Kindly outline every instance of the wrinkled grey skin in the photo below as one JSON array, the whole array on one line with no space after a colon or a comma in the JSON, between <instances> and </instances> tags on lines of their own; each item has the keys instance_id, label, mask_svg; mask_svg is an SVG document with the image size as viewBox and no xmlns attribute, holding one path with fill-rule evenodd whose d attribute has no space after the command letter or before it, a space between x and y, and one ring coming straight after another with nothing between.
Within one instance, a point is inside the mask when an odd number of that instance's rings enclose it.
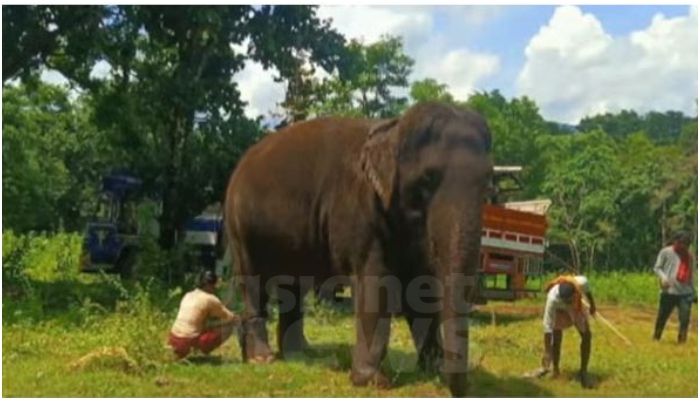
<instances>
[{"instance_id":1,"label":"wrinkled grey skin","mask_svg":"<svg viewBox=\"0 0 700 400\"><path fill-rule=\"evenodd\" d=\"M491 137L486 121L476 113L436 102L415 105L399 118L379 121L343 118L323 118L295 124L265 138L246 153L229 182L225 210L226 226L235 258L233 265L246 306L241 338L244 360L260 362L272 360L265 324L270 293L281 299L277 338L282 354L303 349L307 344L303 331L303 316L299 300L315 284L335 276L353 276L357 337L353 353L351 380L355 385L375 384L388 387L389 382L379 370L380 361L386 356L391 315L400 311L410 325L422 368L432 370L441 367L452 395L461 397L467 393L467 301L477 294L469 278L475 276L479 259L482 208L493 169L490 155ZM433 278L427 289L415 283L417 279ZM424 307L431 299L442 300L441 307ZM386 278L395 284L385 284L378 278Z\"/></svg>"}]
</instances>

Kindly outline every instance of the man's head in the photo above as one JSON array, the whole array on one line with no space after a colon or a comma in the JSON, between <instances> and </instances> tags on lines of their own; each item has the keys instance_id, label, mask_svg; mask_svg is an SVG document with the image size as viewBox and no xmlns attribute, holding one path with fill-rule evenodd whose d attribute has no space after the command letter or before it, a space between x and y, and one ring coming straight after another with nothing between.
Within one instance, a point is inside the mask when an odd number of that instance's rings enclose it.
<instances>
[{"instance_id":1,"label":"man's head","mask_svg":"<svg viewBox=\"0 0 700 400\"><path fill-rule=\"evenodd\" d=\"M575 293L576 289L574 285L570 282L563 282L559 284L559 296L561 300L567 303L571 303L574 298Z\"/></svg>"},{"instance_id":2,"label":"man's head","mask_svg":"<svg viewBox=\"0 0 700 400\"><path fill-rule=\"evenodd\" d=\"M214 291L218 282L218 277L215 271L211 270L205 270L200 273L198 283L198 288L210 292Z\"/></svg>"},{"instance_id":3,"label":"man's head","mask_svg":"<svg viewBox=\"0 0 700 400\"><path fill-rule=\"evenodd\" d=\"M674 244L681 246L682 248L687 249L689 246L691 242L691 236L689 232L686 231L682 231L677 233L674 240Z\"/></svg>"}]
</instances>

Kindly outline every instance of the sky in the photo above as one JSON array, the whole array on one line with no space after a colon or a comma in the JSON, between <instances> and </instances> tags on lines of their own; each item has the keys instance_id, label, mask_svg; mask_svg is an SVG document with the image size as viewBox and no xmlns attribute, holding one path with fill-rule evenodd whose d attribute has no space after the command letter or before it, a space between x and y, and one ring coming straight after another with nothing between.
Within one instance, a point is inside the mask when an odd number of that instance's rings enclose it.
<instances>
[{"instance_id":1,"label":"sky","mask_svg":"<svg viewBox=\"0 0 700 400\"><path fill-rule=\"evenodd\" d=\"M632 109L642 112L674 109L695 116L698 87L698 56L697 7L681 6L417 6L328 6L320 6L319 16L333 19L332 25L349 38L363 38L369 44L385 33L402 36L407 54L416 61L411 79L433 78L447 84L455 98L466 99L472 92L497 89L507 97L527 96L535 100L545 118L563 123L576 123L583 117L598 113ZM282 98L283 86L274 84L268 74L258 66L249 65L238 79L244 99L250 102L249 115L264 114Z\"/></svg>"},{"instance_id":2,"label":"sky","mask_svg":"<svg viewBox=\"0 0 700 400\"><path fill-rule=\"evenodd\" d=\"M463 100L476 91L500 90L506 97L527 96L535 101L546 120L575 124L585 116L631 108L639 112L677 110L693 116L697 115L698 79L698 6L606 5L566 6L479 6L475 5L423 6L322 5L318 11L319 17L332 19L332 26L349 38L363 39L367 44L376 41L384 33L403 37L405 52L416 61L410 80L432 78L446 84L455 98ZM273 81L273 71L264 71L259 64L248 62L245 69L233 77L239 84L243 100L248 102L246 113L250 116L269 115L283 98L284 86Z\"/></svg>"}]
</instances>

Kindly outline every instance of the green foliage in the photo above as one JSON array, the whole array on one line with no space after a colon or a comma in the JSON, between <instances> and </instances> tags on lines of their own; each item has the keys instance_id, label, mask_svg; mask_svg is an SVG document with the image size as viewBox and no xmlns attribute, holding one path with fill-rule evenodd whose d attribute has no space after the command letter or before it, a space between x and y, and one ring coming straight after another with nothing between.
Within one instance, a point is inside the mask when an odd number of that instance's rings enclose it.
<instances>
[{"instance_id":1,"label":"green foliage","mask_svg":"<svg viewBox=\"0 0 700 400\"><path fill-rule=\"evenodd\" d=\"M3 248L3 273L7 268L9 276L16 276L23 275L35 281L48 282L65 279L66 280L75 279L78 274L78 268L82 239L79 235L62 233L53 235L31 234L25 236L17 235L10 231L5 231L2 236ZM8 283L12 282L11 278Z\"/></svg>"},{"instance_id":2,"label":"green foliage","mask_svg":"<svg viewBox=\"0 0 700 400\"><path fill-rule=\"evenodd\" d=\"M537 105L531 100L525 97L506 100L498 90L487 93L476 93L469 98L465 105L481 113L487 120L493 136L493 158L496 165L518 165L523 167L522 181L525 188L521 196L526 199L530 199L542 194L541 187L544 177L545 168L541 163L541 157L542 149L537 146L538 139L548 132L547 124L540 114Z\"/></svg>"},{"instance_id":3,"label":"green foliage","mask_svg":"<svg viewBox=\"0 0 700 400\"><path fill-rule=\"evenodd\" d=\"M56 230L63 227L69 230L78 229L83 221L81 218L92 203L95 195L93 182L97 180L106 161L101 153L104 143L102 138L88 120L85 105L77 102L70 101L67 91L63 88L46 84L37 83L15 87L6 87L3 91L3 187L4 216L3 228L23 232L34 230Z\"/></svg>"},{"instance_id":4,"label":"green foliage","mask_svg":"<svg viewBox=\"0 0 700 400\"><path fill-rule=\"evenodd\" d=\"M675 111L639 113L630 110L587 117L575 127L544 120L535 102L525 97L506 99L498 90L473 94L466 102L457 102L437 76L409 82L413 61L404 52L402 38L387 36L372 44L349 42L316 15L316 7L263 6L3 6L3 44L8 44L3 59L3 171L4 229L16 232L79 232L93 208L101 175L113 170L127 171L144 179L144 195L157 203L161 212L149 211L149 223L161 232L144 237L138 268L144 277L157 275L171 282L182 282L186 249L175 246L174 237L187 220L210 204L222 201L229 175L244 152L262 137L261 120L245 118L237 84L232 79L250 59L278 72L277 80L287 84L282 125L317 115L341 115L380 118L398 115L413 101L437 100L473 108L485 116L493 133L493 154L496 165L521 165L524 190L509 200L552 199L550 241L555 247L565 245L569 261L584 270L633 270L650 263L675 230L688 229L697 235L697 117L692 118ZM36 74L42 68L56 69L69 79L72 90L41 83ZM318 68L325 69L330 78L320 81L314 77Z\"/></svg>"},{"instance_id":5,"label":"green foliage","mask_svg":"<svg viewBox=\"0 0 700 400\"><path fill-rule=\"evenodd\" d=\"M327 115L331 114L351 116L361 116L373 118L385 118L399 115L407 106L408 100L405 96L397 95L395 91L409 86L408 77L411 73L414 61L404 53L402 40L398 37L384 36L378 41L367 46L355 40L348 45L348 50L353 56L353 63L354 69L357 73L346 79L340 76L330 78L318 85L316 102L312 107L313 113L317 115Z\"/></svg>"},{"instance_id":6,"label":"green foliage","mask_svg":"<svg viewBox=\"0 0 700 400\"><path fill-rule=\"evenodd\" d=\"M617 185L621 177L616 163L612 139L600 130L589 133L570 136L557 136L543 137L538 144L543 148L556 147L558 151L549 153L551 158L546 160L547 179L542 187L544 194L554 201L549 213L552 226L550 233L552 238L566 241L569 245L574 268L580 271L584 264L591 268L596 253L604 242L614 234L613 218L618 211L615 200L618 192Z\"/></svg>"},{"instance_id":7,"label":"green foliage","mask_svg":"<svg viewBox=\"0 0 700 400\"><path fill-rule=\"evenodd\" d=\"M623 110L618 113L607 113L583 118L577 127L581 131L586 132L598 129L602 130L617 139L623 139L637 132L643 131L653 142L658 143L668 144L676 142L682 135L684 128L688 123L692 123L693 119L683 115L683 113L676 111L668 111L664 113L653 111L643 115L639 115L635 111L627 110Z\"/></svg>"},{"instance_id":8,"label":"green foliage","mask_svg":"<svg viewBox=\"0 0 700 400\"><path fill-rule=\"evenodd\" d=\"M416 102L433 101L438 101L450 103L454 103L455 102L452 96L449 92L447 84L442 84L431 78L427 78L419 81L416 81L411 84L410 93L411 98Z\"/></svg>"},{"instance_id":9,"label":"green foliage","mask_svg":"<svg viewBox=\"0 0 700 400\"><path fill-rule=\"evenodd\" d=\"M95 62L95 50L100 40L99 25L106 15L105 8L93 6L43 5L22 6L17 5L2 5L3 19L3 67L2 75L3 83L17 76L27 79L31 73L43 65L49 65L67 75L89 75L90 69L81 68L89 60Z\"/></svg>"}]
</instances>

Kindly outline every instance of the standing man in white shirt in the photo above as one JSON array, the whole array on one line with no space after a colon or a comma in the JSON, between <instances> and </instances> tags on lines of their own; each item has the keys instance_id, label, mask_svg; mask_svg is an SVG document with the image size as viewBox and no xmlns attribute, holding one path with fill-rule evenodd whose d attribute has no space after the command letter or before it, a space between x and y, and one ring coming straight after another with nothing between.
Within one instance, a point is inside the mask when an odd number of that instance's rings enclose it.
<instances>
[{"instance_id":1,"label":"standing man in white shirt","mask_svg":"<svg viewBox=\"0 0 700 400\"><path fill-rule=\"evenodd\" d=\"M678 343L686 343L692 305L693 301L697 299L697 291L695 285L696 277L696 269L693 265L693 258L689 251L692 236L687 232L679 232L672 244L661 249L658 255L654 268L655 275L659 276L661 291L658 311L653 339L660 340L667 321L674 309L678 307L679 323Z\"/></svg>"}]
</instances>

